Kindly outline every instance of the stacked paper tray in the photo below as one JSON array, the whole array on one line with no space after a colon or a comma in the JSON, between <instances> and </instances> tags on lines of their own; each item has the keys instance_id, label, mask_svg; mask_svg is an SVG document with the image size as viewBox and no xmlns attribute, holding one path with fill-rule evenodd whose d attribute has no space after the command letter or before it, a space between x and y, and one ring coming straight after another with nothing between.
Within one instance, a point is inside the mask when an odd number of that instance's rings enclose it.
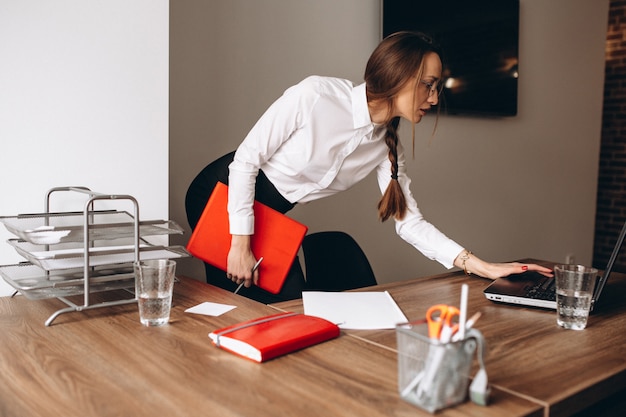
<instances>
[{"instance_id":1,"label":"stacked paper tray","mask_svg":"<svg viewBox=\"0 0 626 417\"><path fill-rule=\"evenodd\" d=\"M83 267L85 263L84 248L80 246L60 249L44 250L45 246L37 245L18 239L9 239L8 243L15 248L17 252L31 263L48 271L79 268ZM89 266L113 265L133 262L135 258L134 245L123 245L119 246L105 246L89 248ZM147 244L141 244L139 251L139 260L160 259L171 259L191 256L183 246L154 246Z\"/></svg>"},{"instance_id":2,"label":"stacked paper tray","mask_svg":"<svg viewBox=\"0 0 626 417\"><path fill-rule=\"evenodd\" d=\"M60 213L42 213L0 217L0 222L4 224L8 231L25 241L35 244L50 245L68 242L84 241L84 226L85 216L83 212L64 212ZM111 210L109 211L93 211L88 215L89 241L121 238L134 236L134 218L129 212ZM172 221L159 220L139 221L140 236L151 236L173 234L182 234L183 230L179 225Z\"/></svg>"},{"instance_id":3,"label":"stacked paper tray","mask_svg":"<svg viewBox=\"0 0 626 417\"><path fill-rule=\"evenodd\" d=\"M84 288L83 269L76 269L47 272L30 263L20 263L20 264L0 266L0 275L11 286L30 300L72 296L84 294ZM95 292L134 288L134 277L132 264L92 268L91 275L89 279L90 287L90 292Z\"/></svg>"}]
</instances>

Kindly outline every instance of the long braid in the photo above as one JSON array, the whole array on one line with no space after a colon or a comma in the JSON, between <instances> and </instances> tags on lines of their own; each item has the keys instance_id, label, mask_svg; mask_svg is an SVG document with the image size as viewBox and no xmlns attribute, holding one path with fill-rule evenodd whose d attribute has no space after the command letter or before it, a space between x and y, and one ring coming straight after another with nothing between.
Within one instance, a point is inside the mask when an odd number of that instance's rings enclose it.
<instances>
[{"instance_id":1,"label":"long braid","mask_svg":"<svg viewBox=\"0 0 626 417\"><path fill-rule=\"evenodd\" d=\"M367 63L364 76L368 106L378 110L387 109L388 119L385 124L386 130L384 141L389 149L388 157L391 163L391 180L381 199L378 204L379 217L383 222L391 217L398 219L403 219L407 211L407 203L398 179L398 136L397 131L400 121L400 117L393 117L394 112L395 98L401 89L413 79L417 88L424 66L424 56L431 51L442 57L440 48L429 35L418 32L411 32L403 31L387 36L375 49ZM415 139L415 133L413 129L413 143Z\"/></svg>"},{"instance_id":2,"label":"long braid","mask_svg":"<svg viewBox=\"0 0 626 417\"><path fill-rule=\"evenodd\" d=\"M400 119L397 117L390 120L386 125L385 142L389 149L388 157L391 163L391 180L383 196L378 204L379 217L381 221L385 221L392 216L397 219L401 219L405 216L407 208L406 200L398 179L398 171L397 150L398 138L397 131Z\"/></svg>"}]
</instances>

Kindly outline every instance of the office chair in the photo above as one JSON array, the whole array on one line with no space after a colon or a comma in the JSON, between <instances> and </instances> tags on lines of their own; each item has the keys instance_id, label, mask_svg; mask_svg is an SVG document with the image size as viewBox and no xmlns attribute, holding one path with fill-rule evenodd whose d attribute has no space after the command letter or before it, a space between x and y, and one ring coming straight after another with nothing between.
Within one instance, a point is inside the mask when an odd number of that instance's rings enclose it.
<instances>
[{"instance_id":1,"label":"office chair","mask_svg":"<svg viewBox=\"0 0 626 417\"><path fill-rule=\"evenodd\" d=\"M346 233L338 231L324 231L310 234L304 237L302 248L304 256L306 281L305 290L333 291L340 291L376 285L377 282L370 264L365 254L355 240Z\"/></svg>"}]
</instances>

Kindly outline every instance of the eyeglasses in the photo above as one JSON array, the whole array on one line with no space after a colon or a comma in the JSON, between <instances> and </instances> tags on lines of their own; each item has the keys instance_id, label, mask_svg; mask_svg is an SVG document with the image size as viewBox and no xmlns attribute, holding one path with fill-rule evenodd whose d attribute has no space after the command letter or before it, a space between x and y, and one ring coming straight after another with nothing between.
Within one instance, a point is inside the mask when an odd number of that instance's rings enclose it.
<instances>
[{"instance_id":1,"label":"eyeglasses","mask_svg":"<svg viewBox=\"0 0 626 417\"><path fill-rule=\"evenodd\" d=\"M428 90L428 97L432 97L435 93L438 97L440 95L443 89L444 85L444 83L437 81L431 82L423 80L419 81L426 86Z\"/></svg>"}]
</instances>

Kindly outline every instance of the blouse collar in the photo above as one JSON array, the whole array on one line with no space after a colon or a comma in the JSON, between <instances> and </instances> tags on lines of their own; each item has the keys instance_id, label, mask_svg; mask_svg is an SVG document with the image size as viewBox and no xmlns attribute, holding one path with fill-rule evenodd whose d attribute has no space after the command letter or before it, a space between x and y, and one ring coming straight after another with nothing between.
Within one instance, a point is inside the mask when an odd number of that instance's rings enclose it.
<instances>
[{"instance_id":1,"label":"blouse collar","mask_svg":"<svg viewBox=\"0 0 626 417\"><path fill-rule=\"evenodd\" d=\"M363 83L353 88L352 93L352 102L353 120L354 128L371 127L373 130L374 125L371 119L367 103L366 92L366 84Z\"/></svg>"}]
</instances>

